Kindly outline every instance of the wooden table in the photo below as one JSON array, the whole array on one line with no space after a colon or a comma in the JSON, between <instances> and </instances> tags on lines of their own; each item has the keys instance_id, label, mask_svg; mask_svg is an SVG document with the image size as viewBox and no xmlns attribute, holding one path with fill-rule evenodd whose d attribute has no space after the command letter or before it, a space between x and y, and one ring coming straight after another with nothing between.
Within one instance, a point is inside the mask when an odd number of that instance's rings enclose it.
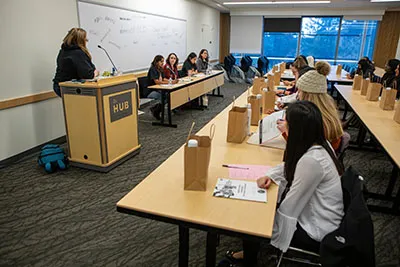
<instances>
[{"instance_id":1,"label":"wooden table","mask_svg":"<svg viewBox=\"0 0 400 267\"><path fill-rule=\"evenodd\" d=\"M392 209L371 206L372 210L394 213L399 213L400 195L400 188L396 197L392 197L392 193L398 176L398 171L400 167L400 125L393 120L394 115L394 111L383 110L379 108L379 102L366 101L365 96L360 96L360 91L354 91L351 86L336 85L336 89L340 95L352 109L362 122L367 130L372 134L381 145L391 159L394 166L389 184L384 195L376 194L371 194L372 197L379 199L393 201ZM361 132L364 129L360 129Z\"/></svg>"},{"instance_id":2,"label":"wooden table","mask_svg":"<svg viewBox=\"0 0 400 267\"><path fill-rule=\"evenodd\" d=\"M272 185L268 192L268 203L262 203L212 197L217 178L229 177L227 168L223 168L221 164L253 164L273 166L282 162L283 154L282 150L246 144L245 140L242 144L226 143L228 113L231 108L231 104L198 132L199 135L208 135L211 124L216 126L215 136L212 142L212 148L208 183L206 192L187 191L183 189L184 177L183 168L184 148L183 146L131 191L117 203L117 210L120 212L174 224L179 225L179 266L188 266L189 233L189 227L207 231L207 266L215 266L216 245L217 235L222 234L259 240L271 239L277 199L278 186ZM236 105L244 106L247 102L247 91L236 100ZM251 128L255 131L256 127Z\"/></svg>"},{"instance_id":3,"label":"wooden table","mask_svg":"<svg viewBox=\"0 0 400 267\"><path fill-rule=\"evenodd\" d=\"M179 83L170 85L157 85L149 86L148 89L157 90L161 93L161 103L163 107L167 104L167 115L168 123L164 123L165 112L165 108L162 108L161 117L160 122L153 122L153 125L172 127L176 128L177 124L172 124L172 120L171 111L176 108L190 101L208 93L213 90L213 93L209 95L212 96L223 97L220 92L220 88L224 83L223 71L219 71L213 70L209 75L199 74L190 78L186 77L179 79ZM214 89L218 90L216 95Z\"/></svg>"}]
</instances>

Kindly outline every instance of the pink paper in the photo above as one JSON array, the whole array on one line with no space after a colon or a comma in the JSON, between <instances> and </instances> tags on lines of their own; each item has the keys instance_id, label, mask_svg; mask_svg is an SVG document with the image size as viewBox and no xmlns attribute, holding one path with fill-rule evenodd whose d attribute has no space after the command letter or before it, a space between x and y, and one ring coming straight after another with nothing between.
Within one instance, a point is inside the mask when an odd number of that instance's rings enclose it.
<instances>
[{"instance_id":1,"label":"pink paper","mask_svg":"<svg viewBox=\"0 0 400 267\"><path fill-rule=\"evenodd\" d=\"M252 180L256 180L261 177L265 176L266 173L269 168L271 168L270 166L258 165L251 165L233 164L229 164L229 166L236 167L245 168L249 168L247 169L229 168L229 178L247 179Z\"/></svg>"}]
</instances>

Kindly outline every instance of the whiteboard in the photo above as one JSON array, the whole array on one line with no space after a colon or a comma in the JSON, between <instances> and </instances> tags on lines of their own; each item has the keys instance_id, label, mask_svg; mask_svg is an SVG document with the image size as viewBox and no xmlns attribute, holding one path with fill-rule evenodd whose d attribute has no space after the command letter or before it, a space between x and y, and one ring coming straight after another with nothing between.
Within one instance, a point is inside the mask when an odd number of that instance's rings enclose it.
<instances>
[{"instance_id":1,"label":"whiteboard","mask_svg":"<svg viewBox=\"0 0 400 267\"><path fill-rule=\"evenodd\" d=\"M87 31L87 37L89 41L87 46L92 56L93 63L99 71L111 70L112 66L104 51L96 47L99 45L106 49L119 70L125 72L148 69L154 57L159 54L163 55L166 58L170 52L175 52L182 63L186 57L186 21L155 15L85 2L78 1L78 11L80 27Z\"/></svg>"}]
</instances>

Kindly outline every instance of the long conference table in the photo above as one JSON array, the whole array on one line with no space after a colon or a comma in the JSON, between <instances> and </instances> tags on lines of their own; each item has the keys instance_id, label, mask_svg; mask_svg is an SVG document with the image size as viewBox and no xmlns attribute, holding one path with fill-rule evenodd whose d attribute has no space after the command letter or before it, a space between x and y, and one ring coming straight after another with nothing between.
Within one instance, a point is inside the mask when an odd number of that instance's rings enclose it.
<instances>
[{"instance_id":1,"label":"long conference table","mask_svg":"<svg viewBox=\"0 0 400 267\"><path fill-rule=\"evenodd\" d=\"M246 239L259 240L267 240L271 239L277 201L278 187L273 184L267 191L267 203L263 203L213 197L213 191L218 178L229 178L228 168L224 168L221 164L249 164L274 166L282 162L283 156L283 150L276 149L247 144L245 140L242 144L226 143L228 114L233 105L229 105L196 134L201 135L209 135L211 125L215 124L216 128L214 138L212 142L211 156L207 188L205 192L184 190L184 146L181 147L138 185L117 203L117 211L124 213L177 225L179 229L179 266L188 266L189 244L189 229L193 228L202 230L207 232L206 252L206 266L215 267L216 259L216 249L217 239L219 234L234 236ZM244 106L247 102L247 91L235 100L235 105ZM255 131L257 127L253 126L251 131Z\"/></svg>"},{"instance_id":2,"label":"long conference table","mask_svg":"<svg viewBox=\"0 0 400 267\"><path fill-rule=\"evenodd\" d=\"M375 137L390 158L393 164L393 168L390 180L387 186L385 194L370 193L370 197L391 202L392 206L390 208L378 206L369 205L369 210L395 214L399 214L400 196L400 188L394 198L392 195L396 181L399 175L400 161L400 124L393 120L394 115L394 111L383 110L379 108L379 101L375 102L367 101L364 96L361 96L360 91L352 90L352 86L337 85L336 88L341 98L343 98L359 118L365 128L361 126L360 131L367 130ZM397 102L396 106L400 104Z\"/></svg>"},{"instance_id":3,"label":"long conference table","mask_svg":"<svg viewBox=\"0 0 400 267\"><path fill-rule=\"evenodd\" d=\"M213 93L209 96L214 96L223 97L220 92L220 88L224 83L223 71L214 70L209 74L200 73L190 77L181 78L177 84L168 85L168 84L148 86L148 89L157 90L161 93L161 103L163 107L167 104L167 122L165 122L165 108L162 108L160 122L153 122L153 125L171 127L177 128L177 125L172 123L172 110L201 96L213 91ZM217 94L215 94L215 89L217 90Z\"/></svg>"}]
</instances>

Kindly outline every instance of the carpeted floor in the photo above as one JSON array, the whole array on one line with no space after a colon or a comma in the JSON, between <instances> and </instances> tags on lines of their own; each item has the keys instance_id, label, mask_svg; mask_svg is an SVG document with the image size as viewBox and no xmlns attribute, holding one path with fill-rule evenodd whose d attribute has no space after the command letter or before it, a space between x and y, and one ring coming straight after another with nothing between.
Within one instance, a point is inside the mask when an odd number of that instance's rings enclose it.
<instances>
[{"instance_id":1,"label":"carpeted floor","mask_svg":"<svg viewBox=\"0 0 400 267\"><path fill-rule=\"evenodd\" d=\"M183 144L192 121L196 122L195 132L232 102L233 95L238 96L246 90L247 85L233 84L225 84L222 91L226 98L210 97L208 111L187 110L176 113L172 118L178 125L177 129L151 126L152 117L148 114L148 107L143 110L147 113L140 116L139 130L142 149L139 155L106 174L74 168L48 175L37 166L35 154L18 163L0 170L0 266L177 266L178 258L178 232L176 226L118 213L115 207L116 202L133 188ZM390 266L400 266L400 217L373 213L376 241L376 253L378 265L393 264ZM382 192L385 188L391 169L389 161L382 153L355 151L348 151L345 162L356 167L366 179L369 187ZM205 232L192 230L190 234L190 266L205 266ZM226 249L240 249L241 241L235 238L222 236L216 257L221 260ZM259 266L274 266L266 260L270 248L265 243ZM300 266L290 264L282 266Z\"/></svg>"}]
</instances>

